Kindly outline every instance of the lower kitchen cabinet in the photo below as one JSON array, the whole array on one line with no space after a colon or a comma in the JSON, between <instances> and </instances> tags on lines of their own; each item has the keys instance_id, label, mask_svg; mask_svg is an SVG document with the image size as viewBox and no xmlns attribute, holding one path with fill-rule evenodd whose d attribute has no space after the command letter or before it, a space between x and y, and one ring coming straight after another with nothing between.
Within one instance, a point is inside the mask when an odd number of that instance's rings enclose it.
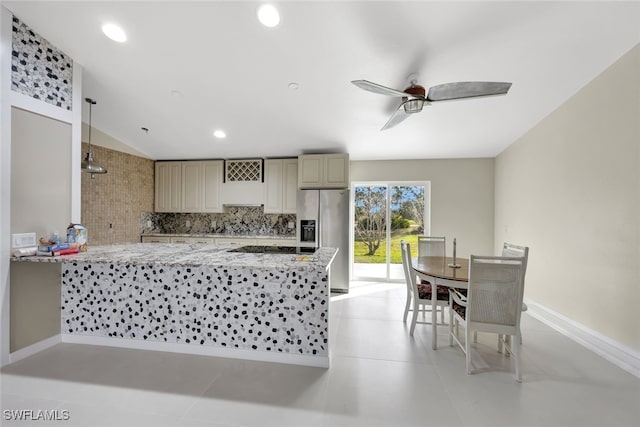
<instances>
[{"instance_id":1,"label":"lower kitchen cabinet","mask_svg":"<svg viewBox=\"0 0 640 427\"><path fill-rule=\"evenodd\" d=\"M257 245L257 239L253 238L241 238L243 237L237 238L218 237L214 239L216 244L224 244L241 246L250 245Z\"/></svg>"},{"instance_id":2,"label":"lower kitchen cabinet","mask_svg":"<svg viewBox=\"0 0 640 427\"><path fill-rule=\"evenodd\" d=\"M293 239L264 239L260 238L262 239L256 239L258 245L263 246L297 246L297 241Z\"/></svg>"},{"instance_id":3,"label":"lower kitchen cabinet","mask_svg":"<svg viewBox=\"0 0 640 427\"><path fill-rule=\"evenodd\" d=\"M144 243L171 243L171 238L167 236L142 236L141 238L141 242Z\"/></svg>"}]
</instances>

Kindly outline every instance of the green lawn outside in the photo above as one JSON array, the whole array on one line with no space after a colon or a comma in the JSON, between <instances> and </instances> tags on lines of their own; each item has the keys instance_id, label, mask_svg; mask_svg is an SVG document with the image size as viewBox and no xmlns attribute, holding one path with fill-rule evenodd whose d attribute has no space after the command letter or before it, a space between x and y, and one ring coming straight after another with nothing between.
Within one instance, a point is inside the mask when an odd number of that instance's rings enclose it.
<instances>
[{"instance_id":1,"label":"green lawn outside","mask_svg":"<svg viewBox=\"0 0 640 427\"><path fill-rule=\"evenodd\" d=\"M412 227L392 231L391 240L391 263L395 263L399 264L402 262L400 244L401 240L405 240L406 242L410 243L411 247L412 256L417 256L417 238L418 234L412 234L415 226L410 226ZM385 254L386 248L386 239L382 239L380 246L374 255L370 256L366 255L368 251L367 245L361 241L354 241L354 263L386 263L386 258Z\"/></svg>"}]
</instances>

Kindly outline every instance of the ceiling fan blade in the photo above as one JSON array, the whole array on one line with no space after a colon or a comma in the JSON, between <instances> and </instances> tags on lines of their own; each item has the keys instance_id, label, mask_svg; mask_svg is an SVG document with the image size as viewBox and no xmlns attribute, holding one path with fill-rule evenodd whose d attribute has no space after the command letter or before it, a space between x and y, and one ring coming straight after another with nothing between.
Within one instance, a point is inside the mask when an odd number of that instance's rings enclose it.
<instances>
[{"instance_id":1,"label":"ceiling fan blade","mask_svg":"<svg viewBox=\"0 0 640 427\"><path fill-rule=\"evenodd\" d=\"M429 89L427 96L427 100L431 102L468 98L507 94L512 84L508 82L454 82L434 86Z\"/></svg>"},{"instance_id":2,"label":"ceiling fan blade","mask_svg":"<svg viewBox=\"0 0 640 427\"><path fill-rule=\"evenodd\" d=\"M379 94L391 96L399 96L404 97L409 95L404 92L383 86L366 80L355 80L350 82L362 89Z\"/></svg>"},{"instance_id":3,"label":"ceiling fan blade","mask_svg":"<svg viewBox=\"0 0 640 427\"><path fill-rule=\"evenodd\" d=\"M386 130L391 128L397 125L410 116L406 113L404 108L405 100L398 108L390 118L380 130Z\"/></svg>"}]
</instances>

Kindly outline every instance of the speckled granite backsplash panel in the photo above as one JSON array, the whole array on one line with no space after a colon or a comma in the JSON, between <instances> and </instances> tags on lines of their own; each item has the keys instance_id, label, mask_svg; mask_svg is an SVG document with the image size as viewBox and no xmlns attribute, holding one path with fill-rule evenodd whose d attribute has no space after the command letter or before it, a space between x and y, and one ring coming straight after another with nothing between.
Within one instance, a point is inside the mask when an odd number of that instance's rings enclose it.
<instances>
[{"instance_id":1,"label":"speckled granite backsplash panel","mask_svg":"<svg viewBox=\"0 0 640 427\"><path fill-rule=\"evenodd\" d=\"M45 39L36 33L14 15L12 25L11 90L67 110L72 110L72 60Z\"/></svg>"},{"instance_id":2,"label":"speckled granite backsplash panel","mask_svg":"<svg viewBox=\"0 0 640 427\"><path fill-rule=\"evenodd\" d=\"M262 207L227 207L224 213L164 213L142 212L140 216L140 234L158 233L175 234L204 234L223 233L247 235L295 236L296 214L264 214ZM289 228L290 222L293 228Z\"/></svg>"}]
</instances>

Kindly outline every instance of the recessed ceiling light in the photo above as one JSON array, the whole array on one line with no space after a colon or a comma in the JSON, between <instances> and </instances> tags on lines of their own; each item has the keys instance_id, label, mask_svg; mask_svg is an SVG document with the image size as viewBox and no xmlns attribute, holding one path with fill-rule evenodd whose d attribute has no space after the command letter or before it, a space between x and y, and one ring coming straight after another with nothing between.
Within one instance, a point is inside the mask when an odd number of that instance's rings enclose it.
<instances>
[{"instance_id":1,"label":"recessed ceiling light","mask_svg":"<svg viewBox=\"0 0 640 427\"><path fill-rule=\"evenodd\" d=\"M264 4L258 8L258 18L262 24L268 27L274 27L278 25L280 21L280 17L278 12L276 8L272 5L268 4Z\"/></svg>"},{"instance_id":2,"label":"recessed ceiling light","mask_svg":"<svg viewBox=\"0 0 640 427\"><path fill-rule=\"evenodd\" d=\"M217 130L215 131L214 132L214 136L221 139L226 137L226 133L222 130Z\"/></svg>"},{"instance_id":3,"label":"recessed ceiling light","mask_svg":"<svg viewBox=\"0 0 640 427\"><path fill-rule=\"evenodd\" d=\"M107 23L102 26L102 30L105 35L112 40L121 43L126 41L127 37L123 29L115 24Z\"/></svg>"},{"instance_id":4,"label":"recessed ceiling light","mask_svg":"<svg viewBox=\"0 0 640 427\"><path fill-rule=\"evenodd\" d=\"M292 82L288 84L288 87L292 90L297 90L299 88L299 84L295 82Z\"/></svg>"}]
</instances>

